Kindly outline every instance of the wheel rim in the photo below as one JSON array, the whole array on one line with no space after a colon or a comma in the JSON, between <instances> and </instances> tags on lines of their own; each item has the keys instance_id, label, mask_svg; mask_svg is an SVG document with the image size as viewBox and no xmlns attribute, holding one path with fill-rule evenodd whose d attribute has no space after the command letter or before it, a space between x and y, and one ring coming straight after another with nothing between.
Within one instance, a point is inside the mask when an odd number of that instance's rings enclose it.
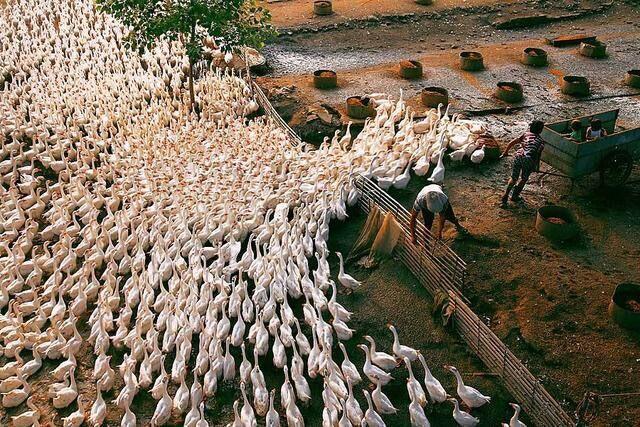
<instances>
[{"instance_id":1,"label":"wheel rim","mask_svg":"<svg viewBox=\"0 0 640 427\"><path fill-rule=\"evenodd\" d=\"M601 180L603 185L612 187L624 185L630 174L632 167L632 161L628 153L624 152L620 152L618 153L614 153L607 158L601 171Z\"/></svg>"}]
</instances>

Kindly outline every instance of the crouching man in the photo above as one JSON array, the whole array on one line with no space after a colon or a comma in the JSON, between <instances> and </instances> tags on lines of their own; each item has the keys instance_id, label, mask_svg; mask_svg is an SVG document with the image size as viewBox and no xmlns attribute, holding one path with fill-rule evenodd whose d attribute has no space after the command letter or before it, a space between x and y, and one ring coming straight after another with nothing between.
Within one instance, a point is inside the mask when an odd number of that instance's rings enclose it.
<instances>
[{"instance_id":1,"label":"crouching man","mask_svg":"<svg viewBox=\"0 0 640 427\"><path fill-rule=\"evenodd\" d=\"M441 240L445 221L451 222L460 234L468 234L467 230L461 225L457 219L447 196L439 185L435 184L431 184L424 187L417 196L411 212L410 225L410 231L412 242L417 243L415 228L418 214L422 213L424 223L426 228L431 231L436 213L439 219L437 238Z\"/></svg>"}]
</instances>

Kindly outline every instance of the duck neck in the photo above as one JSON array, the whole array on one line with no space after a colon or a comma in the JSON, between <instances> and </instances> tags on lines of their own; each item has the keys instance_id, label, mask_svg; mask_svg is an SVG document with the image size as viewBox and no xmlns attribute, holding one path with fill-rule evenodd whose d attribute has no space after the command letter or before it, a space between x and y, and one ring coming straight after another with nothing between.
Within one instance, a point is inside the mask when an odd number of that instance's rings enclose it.
<instances>
[{"instance_id":1,"label":"duck neck","mask_svg":"<svg viewBox=\"0 0 640 427\"><path fill-rule=\"evenodd\" d=\"M412 379L414 379L414 375L412 369L411 363L407 358L405 363L406 365L408 370L409 376Z\"/></svg>"},{"instance_id":2,"label":"duck neck","mask_svg":"<svg viewBox=\"0 0 640 427\"><path fill-rule=\"evenodd\" d=\"M344 275L344 265L343 258L340 254L339 259L339 269L340 275Z\"/></svg>"},{"instance_id":3,"label":"duck neck","mask_svg":"<svg viewBox=\"0 0 640 427\"><path fill-rule=\"evenodd\" d=\"M454 374L458 383L459 388L464 386L464 383L462 378L459 372L455 371L454 370Z\"/></svg>"},{"instance_id":4,"label":"duck neck","mask_svg":"<svg viewBox=\"0 0 640 427\"><path fill-rule=\"evenodd\" d=\"M400 345L399 342L399 338L396 329L393 327L392 326L391 330L393 334L394 338L394 347Z\"/></svg>"},{"instance_id":5,"label":"duck neck","mask_svg":"<svg viewBox=\"0 0 640 427\"><path fill-rule=\"evenodd\" d=\"M515 408L515 412L511 419L511 421L516 421L518 420L521 409L519 406Z\"/></svg>"}]
</instances>

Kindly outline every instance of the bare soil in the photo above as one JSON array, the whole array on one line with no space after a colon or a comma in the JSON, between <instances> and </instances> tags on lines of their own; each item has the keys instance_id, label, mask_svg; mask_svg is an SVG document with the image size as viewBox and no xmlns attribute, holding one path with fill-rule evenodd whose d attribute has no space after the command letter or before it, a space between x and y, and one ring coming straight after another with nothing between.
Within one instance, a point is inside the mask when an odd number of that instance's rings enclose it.
<instances>
[{"instance_id":1,"label":"bare soil","mask_svg":"<svg viewBox=\"0 0 640 427\"><path fill-rule=\"evenodd\" d=\"M325 25L343 22L348 19L359 19L374 15L395 15L399 14L432 12L460 6L460 0L436 0L431 6L422 6L411 0L332 0L334 14L326 16L315 16L313 12L313 2L308 0L284 0L273 2L264 2L271 12L274 25L281 27L292 27L314 25ZM500 3L504 4L516 2L516 0L464 0L463 5L468 6L482 6Z\"/></svg>"}]
</instances>

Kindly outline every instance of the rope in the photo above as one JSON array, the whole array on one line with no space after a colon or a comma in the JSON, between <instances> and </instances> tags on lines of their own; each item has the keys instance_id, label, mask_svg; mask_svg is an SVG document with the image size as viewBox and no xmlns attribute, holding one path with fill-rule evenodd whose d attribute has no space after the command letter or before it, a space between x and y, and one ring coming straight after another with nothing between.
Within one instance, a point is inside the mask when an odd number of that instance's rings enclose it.
<instances>
[{"instance_id":1,"label":"rope","mask_svg":"<svg viewBox=\"0 0 640 427\"><path fill-rule=\"evenodd\" d=\"M576 409L575 414L579 426L585 425L591 422L597 418L600 406L603 400L603 399L619 397L631 397L640 396L640 392L613 393L607 394L598 394L594 392L586 392L583 398L578 405Z\"/></svg>"},{"instance_id":2,"label":"rope","mask_svg":"<svg viewBox=\"0 0 640 427\"><path fill-rule=\"evenodd\" d=\"M640 392L631 392L627 393L623 393L605 394L600 394L599 396L601 399L613 397L623 397L640 396Z\"/></svg>"}]
</instances>

